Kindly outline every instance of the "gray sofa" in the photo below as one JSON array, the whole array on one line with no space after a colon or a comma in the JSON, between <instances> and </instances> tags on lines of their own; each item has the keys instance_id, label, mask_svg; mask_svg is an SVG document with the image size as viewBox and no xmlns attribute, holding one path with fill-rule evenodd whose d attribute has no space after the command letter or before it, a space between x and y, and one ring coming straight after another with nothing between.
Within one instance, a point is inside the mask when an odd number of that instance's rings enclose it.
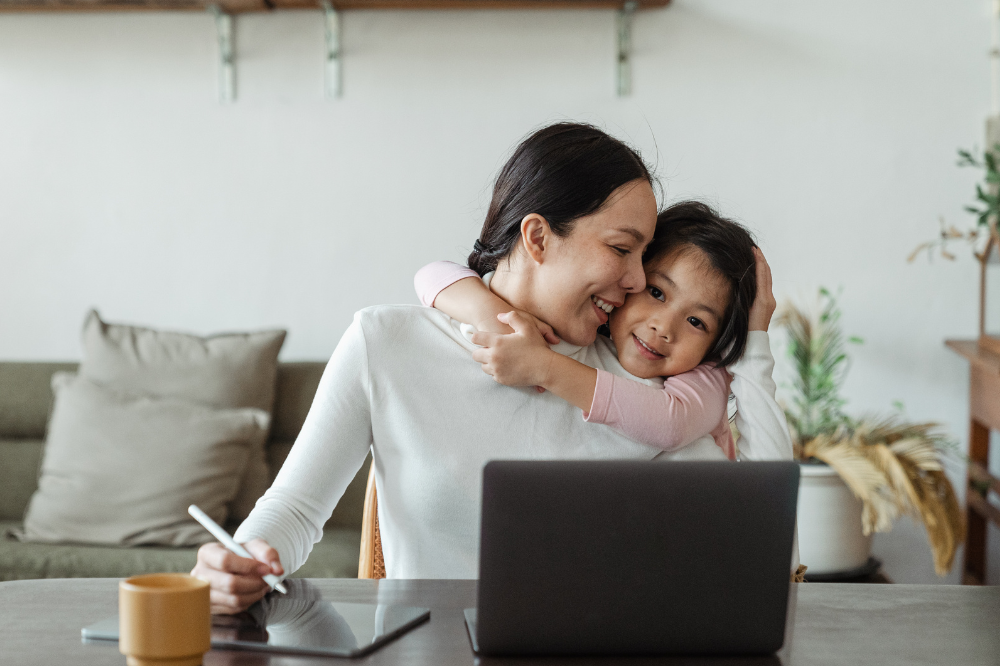
<instances>
[{"instance_id":1,"label":"gray sofa","mask_svg":"<svg viewBox=\"0 0 1000 666\"><path fill-rule=\"evenodd\" d=\"M7 534L8 530L19 525L31 496L37 486L44 445L46 425L53 398L50 383L53 372L77 369L75 363L30 363L0 362L0 580L78 577L119 577L152 572L188 571L194 566L196 548L134 547L130 548L22 543ZM306 564L293 575L300 577L353 577L357 576L363 504L370 459L362 466L326 526L324 539L315 546ZM279 363L272 431L266 447L272 481L286 457L307 413L324 367L324 362ZM226 525L231 532L236 525Z\"/></svg>"}]
</instances>

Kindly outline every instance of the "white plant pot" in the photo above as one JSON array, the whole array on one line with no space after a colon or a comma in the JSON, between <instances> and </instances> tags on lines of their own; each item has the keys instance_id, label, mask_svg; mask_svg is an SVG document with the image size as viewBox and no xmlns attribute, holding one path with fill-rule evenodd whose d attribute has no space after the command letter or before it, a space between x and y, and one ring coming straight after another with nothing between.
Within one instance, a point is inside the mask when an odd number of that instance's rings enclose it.
<instances>
[{"instance_id":1,"label":"white plant pot","mask_svg":"<svg viewBox=\"0 0 1000 666\"><path fill-rule=\"evenodd\" d=\"M870 557L872 536L863 536L861 517L862 504L832 468L823 464L800 464L801 476L798 496L797 519L800 562L808 567L808 574L822 574L848 571L864 566Z\"/></svg>"}]
</instances>

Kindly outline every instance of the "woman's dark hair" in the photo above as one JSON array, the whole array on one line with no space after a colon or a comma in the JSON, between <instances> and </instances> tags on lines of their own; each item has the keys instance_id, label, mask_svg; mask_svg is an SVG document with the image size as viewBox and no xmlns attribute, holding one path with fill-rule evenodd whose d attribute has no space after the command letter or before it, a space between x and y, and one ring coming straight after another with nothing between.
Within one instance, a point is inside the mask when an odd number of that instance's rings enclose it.
<instances>
[{"instance_id":1,"label":"woman's dark hair","mask_svg":"<svg viewBox=\"0 0 1000 666\"><path fill-rule=\"evenodd\" d=\"M708 205L695 201L684 201L672 205L659 213L653 239L645 251L643 258L644 264L659 260L674 250L692 246L701 250L714 268L730 286L730 300L722 319L718 338L703 360L727 367L740 358L745 350L748 336L749 313L756 296L755 240L747 229L738 223L723 217Z\"/></svg>"},{"instance_id":2,"label":"woman's dark hair","mask_svg":"<svg viewBox=\"0 0 1000 666\"><path fill-rule=\"evenodd\" d=\"M544 217L555 234L565 236L571 234L576 219L597 212L611 194L622 185L638 179L653 182L650 173L638 152L594 126L578 123L557 123L538 130L521 142L497 176L490 205L480 235L468 260L468 266L481 275L495 270L499 262L512 254L520 239L522 219L533 212Z\"/></svg>"}]
</instances>

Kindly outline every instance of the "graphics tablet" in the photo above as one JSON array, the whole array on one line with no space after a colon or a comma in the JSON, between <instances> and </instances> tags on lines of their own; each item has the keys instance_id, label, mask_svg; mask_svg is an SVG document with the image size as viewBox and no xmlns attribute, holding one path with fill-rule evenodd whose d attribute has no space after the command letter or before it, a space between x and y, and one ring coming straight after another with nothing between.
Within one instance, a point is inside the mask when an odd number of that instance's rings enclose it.
<instances>
[{"instance_id":1,"label":"graphics tablet","mask_svg":"<svg viewBox=\"0 0 1000 666\"><path fill-rule=\"evenodd\" d=\"M213 616L211 644L213 648L249 650L288 654L342 657L359 657L369 653L429 619L430 613L427 608L374 604L350 603L325 600L315 587L302 579L285 579L288 595L271 594L239 616ZM117 641L119 636L118 618L114 617L86 627L80 632L84 641Z\"/></svg>"}]
</instances>

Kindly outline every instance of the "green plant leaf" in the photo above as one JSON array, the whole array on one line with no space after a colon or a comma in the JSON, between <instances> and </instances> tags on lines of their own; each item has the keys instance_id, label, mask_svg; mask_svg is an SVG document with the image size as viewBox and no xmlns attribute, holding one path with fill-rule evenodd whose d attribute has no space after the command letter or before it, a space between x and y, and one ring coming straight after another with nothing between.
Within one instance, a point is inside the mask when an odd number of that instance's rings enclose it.
<instances>
[{"instance_id":1,"label":"green plant leaf","mask_svg":"<svg viewBox=\"0 0 1000 666\"><path fill-rule=\"evenodd\" d=\"M996 171L996 159L994 153L988 151L984 153L984 158L985 164L987 169L991 171Z\"/></svg>"},{"instance_id":2,"label":"green plant leaf","mask_svg":"<svg viewBox=\"0 0 1000 666\"><path fill-rule=\"evenodd\" d=\"M848 357L844 351L845 339L839 328L840 313L834 296L827 288L819 288L817 306L809 314L789 304L783 308L776 323L788 331L788 355L792 360L794 369L792 407L786 410L789 422L795 424L796 440L799 445L821 434L835 432L850 420L841 412L845 401L838 395L848 366Z\"/></svg>"},{"instance_id":3,"label":"green plant leaf","mask_svg":"<svg viewBox=\"0 0 1000 666\"><path fill-rule=\"evenodd\" d=\"M977 161L970 151L959 149L958 151L959 157L958 166L979 166Z\"/></svg>"}]
</instances>

